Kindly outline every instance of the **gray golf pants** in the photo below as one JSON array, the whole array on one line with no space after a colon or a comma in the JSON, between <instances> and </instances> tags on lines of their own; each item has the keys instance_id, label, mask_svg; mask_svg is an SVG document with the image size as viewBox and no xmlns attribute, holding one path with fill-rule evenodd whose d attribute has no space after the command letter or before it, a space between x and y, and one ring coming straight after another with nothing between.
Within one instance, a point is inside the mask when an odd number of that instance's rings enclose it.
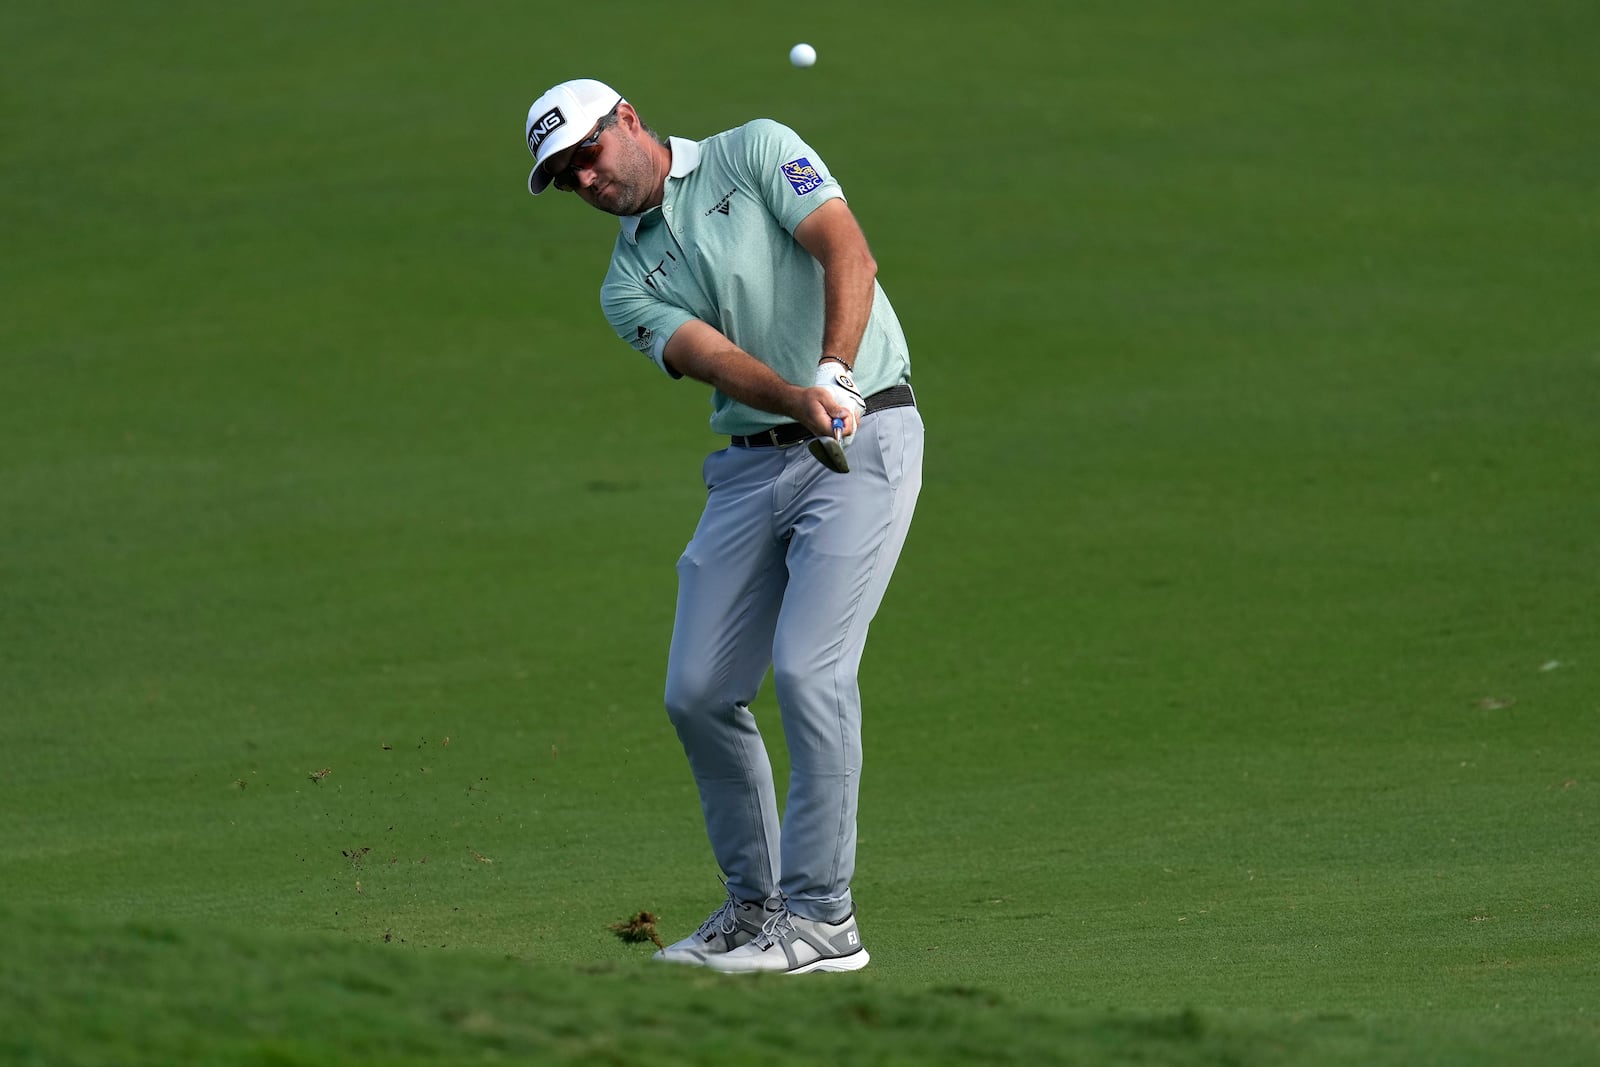
<instances>
[{"instance_id":1,"label":"gray golf pants","mask_svg":"<svg viewBox=\"0 0 1600 1067\"><path fill-rule=\"evenodd\" d=\"M665 701L698 785L712 850L734 897L759 901L781 891L796 915L816 920L836 920L851 913L850 881L854 874L862 715L857 675L870 623L881 602L908 531L921 483L923 423L915 407L880 410L866 417L848 448L849 474L829 472L805 447L727 448L709 455L703 469L709 497L697 529L678 563L679 591L666 683ZM780 830L773 773L751 705L770 665L790 763L788 794Z\"/></svg>"}]
</instances>

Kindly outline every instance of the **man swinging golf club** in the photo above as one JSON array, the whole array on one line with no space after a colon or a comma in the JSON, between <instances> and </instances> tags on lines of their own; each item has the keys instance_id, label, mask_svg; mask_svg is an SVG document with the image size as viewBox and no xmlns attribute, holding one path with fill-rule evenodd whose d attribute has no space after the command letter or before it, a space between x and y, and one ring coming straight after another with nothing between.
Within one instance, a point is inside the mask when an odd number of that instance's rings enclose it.
<instances>
[{"instance_id":1,"label":"man swinging golf club","mask_svg":"<svg viewBox=\"0 0 1600 1067\"><path fill-rule=\"evenodd\" d=\"M629 102L602 82L582 78L557 85L532 103L526 125L534 196L554 187L621 219L601 297L602 310L619 336L673 379L689 378L711 385L711 428L726 440L703 464L708 501L678 565L678 602L667 667L665 702L696 780L713 853L725 879L727 898L694 933L658 952L657 958L733 972L854 971L868 964L850 888L855 866L862 712L857 675L870 623L881 602L908 531L921 483L923 425L911 390L909 356L901 327L876 276L876 263L837 182L817 152L779 122L761 118L701 141L658 137ZM780 827L772 769L751 706L769 666L791 763L785 814ZM648 441L645 427L620 427L625 440Z\"/></svg>"}]
</instances>

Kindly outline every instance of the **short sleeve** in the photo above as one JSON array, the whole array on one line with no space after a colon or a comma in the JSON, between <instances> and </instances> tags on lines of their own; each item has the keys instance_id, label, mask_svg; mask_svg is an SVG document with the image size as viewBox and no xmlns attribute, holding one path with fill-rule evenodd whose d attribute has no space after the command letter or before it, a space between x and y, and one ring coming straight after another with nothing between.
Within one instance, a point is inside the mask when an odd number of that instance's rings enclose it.
<instances>
[{"instance_id":1,"label":"short sleeve","mask_svg":"<svg viewBox=\"0 0 1600 1067\"><path fill-rule=\"evenodd\" d=\"M749 168L748 178L780 224L791 233L813 210L830 200L844 198L842 188L828 170L820 155L787 126L770 119L756 119L744 126L744 165Z\"/></svg>"},{"instance_id":2,"label":"short sleeve","mask_svg":"<svg viewBox=\"0 0 1600 1067\"><path fill-rule=\"evenodd\" d=\"M601 305L607 320L622 340L646 356L673 378L683 377L664 363L664 350L672 335L686 322L696 317L690 312L661 298L627 276L613 264L601 288Z\"/></svg>"}]
</instances>

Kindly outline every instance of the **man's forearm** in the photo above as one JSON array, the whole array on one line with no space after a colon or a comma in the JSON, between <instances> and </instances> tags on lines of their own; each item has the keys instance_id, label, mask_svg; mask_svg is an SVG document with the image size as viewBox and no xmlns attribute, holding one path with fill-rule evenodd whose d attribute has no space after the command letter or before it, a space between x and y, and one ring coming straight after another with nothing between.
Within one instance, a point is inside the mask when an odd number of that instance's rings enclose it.
<instances>
[{"instance_id":1,"label":"man's forearm","mask_svg":"<svg viewBox=\"0 0 1600 1067\"><path fill-rule=\"evenodd\" d=\"M853 365L873 309L877 265L862 231L843 200L833 200L816 209L795 231L796 240L818 261L824 272L824 325L821 356L838 358L848 366Z\"/></svg>"},{"instance_id":2,"label":"man's forearm","mask_svg":"<svg viewBox=\"0 0 1600 1067\"><path fill-rule=\"evenodd\" d=\"M828 389L814 385L808 387L789 383L774 370L741 349L719 331L700 320L691 320L680 327L668 342L663 354L668 365L677 372L711 385L733 399L757 409L782 415L805 426L814 433L828 434L835 417L846 419L846 433L854 433L856 413L840 403Z\"/></svg>"},{"instance_id":3,"label":"man's forearm","mask_svg":"<svg viewBox=\"0 0 1600 1067\"><path fill-rule=\"evenodd\" d=\"M875 292L875 266L869 258L865 264L855 261L824 266L825 319L821 355L839 358L848 366L853 367L872 309Z\"/></svg>"},{"instance_id":4,"label":"man's forearm","mask_svg":"<svg viewBox=\"0 0 1600 1067\"><path fill-rule=\"evenodd\" d=\"M774 370L740 348L714 328L697 320L686 323L673 335L664 352L665 359L677 372L711 385L733 399L761 410L795 417L801 388L786 381Z\"/></svg>"}]
</instances>

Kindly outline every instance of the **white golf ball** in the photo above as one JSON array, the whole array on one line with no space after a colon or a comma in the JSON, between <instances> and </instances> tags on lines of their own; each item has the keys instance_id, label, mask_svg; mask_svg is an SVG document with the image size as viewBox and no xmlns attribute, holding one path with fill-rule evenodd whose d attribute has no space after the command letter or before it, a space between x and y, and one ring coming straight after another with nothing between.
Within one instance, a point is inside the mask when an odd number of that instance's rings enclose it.
<instances>
[{"instance_id":1,"label":"white golf ball","mask_svg":"<svg viewBox=\"0 0 1600 1067\"><path fill-rule=\"evenodd\" d=\"M793 46L789 54L789 58L792 65L798 68L804 68L811 67L816 61L817 56L816 51L810 44L801 43Z\"/></svg>"}]
</instances>

